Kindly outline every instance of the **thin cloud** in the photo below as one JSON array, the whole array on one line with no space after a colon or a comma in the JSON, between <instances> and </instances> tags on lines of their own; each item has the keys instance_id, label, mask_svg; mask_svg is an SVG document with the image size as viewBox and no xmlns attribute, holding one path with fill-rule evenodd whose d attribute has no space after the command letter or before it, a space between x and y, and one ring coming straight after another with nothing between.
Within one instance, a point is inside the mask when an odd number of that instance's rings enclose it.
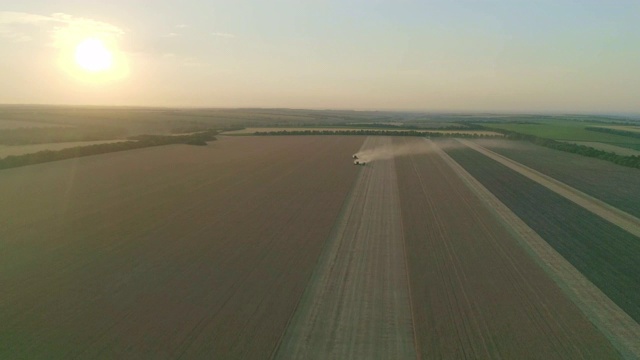
<instances>
[{"instance_id":1,"label":"thin cloud","mask_svg":"<svg viewBox=\"0 0 640 360\"><path fill-rule=\"evenodd\" d=\"M236 37L234 34L221 32L215 32L211 34L213 36L223 38L234 38Z\"/></svg>"},{"instance_id":2,"label":"thin cloud","mask_svg":"<svg viewBox=\"0 0 640 360\"><path fill-rule=\"evenodd\" d=\"M55 13L47 16L37 14L17 12L0 12L0 37L15 42L22 42L31 40L33 32L44 30L50 34L53 40L51 44L55 47L63 47L72 42L77 42L80 38L89 36L98 37L108 40L112 40L123 35L126 31L116 26L108 23L87 18L77 17L63 13Z\"/></svg>"},{"instance_id":3,"label":"thin cloud","mask_svg":"<svg viewBox=\"0 0 640 360\"><path fill-rule=\"evenodd\" d=\"M174 27L180 29L188 28L189 26L185 24L179 24Z\"/></svg>"}]
</instances>

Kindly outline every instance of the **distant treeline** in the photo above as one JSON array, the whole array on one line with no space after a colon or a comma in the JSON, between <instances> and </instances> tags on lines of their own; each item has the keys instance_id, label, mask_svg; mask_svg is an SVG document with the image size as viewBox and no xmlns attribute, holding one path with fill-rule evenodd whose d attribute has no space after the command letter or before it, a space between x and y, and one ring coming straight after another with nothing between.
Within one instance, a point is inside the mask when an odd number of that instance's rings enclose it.
<instances>
[{"instance_id":1,"label":"distant treeline","mask_svg":"<svg viewBox=\"0 0 640 360\"><path fill-rule=\"evenodd\" d=\"M405 131L375 130L371 129L364 129L360 130L299 130L265 131L254 132L255 135L263 135L267 136L272 135L347 135L370 136L392 136L439 137L477 138L487 138L502 137L499 135L494 135L471 133L451 133L433 132L409 130Z\"/></svg>"},{"instance_id":2,"label":"distant treeline","mask_svg":"<svg viewBox=\"0 0 640 360\"><path fill-rule=\"evenodd\" d=\"M86 127L54 127L26 128L4 129L0 130L0 144L9 145L25 145L68 142L111 140L126 137L126 130L121 128L113 127L108 127L88 126Z\"/></svg>"},{"instance_id":3,"label":"distant treeline","mask_svg":"<svg viewBox=\"0 0 640 360\"><path fill-rule=\"evenodd\" d=\"M414 130L439 130L443 131L468 130L477 130L481 129L481 126L470 123L455 123L455 125L437 126L430 126L406 124L397 125L393 124L375 123L358 124L342 123L311 123L298 126L298 127L323 128L321 127L330 128L340 128L355 129L370 130L368 129L405 130L409 131Z\"/></svg>"},{"instance_id":4,"label":"distant treeline","mask_svg":"<svg viewBox=\"0 0 640 360\"><path fill-rule=\"evenodd\" d=\"M520 140L528 141L535 144L549 148L566 152L578 154L584 156L601 159L620 165L640 169L640 156L625 156L593 148L588 146L562 142L532 135L523 134L507 130L497 129L490 129L492 130L503 133L507 139Z\"/></svg>"},{"instance_id":5,"label":"distant treeline","mask_svg":"<svg viewBox=\"0 0 640 360\"><path fill-rule=\"evenodd\" d=\"M173 144L206 145L208 141L216 140L215 136L218 132L211 130L207 131L188 135L167 136L143 135L133 137L128 141L113 143L99 144L69 148L56 151L47 150L34 153L14 156L10 156L0 159L0 169L5 169L47 162L87 156L115 152L157 146Z\"/></svg>"},{"instance_id":6,"label":"distant treeline","mask_svg":"<svg viewBox=\"0 0 640 360\"><path fill-rule=\"evenodd\" d=\"M585 130L596 132L606 133L616 135L629 137L636 138L640 138L640 132L627 131L619 129L606 128L600 127L586 127Z\"/></svg>"}]
</instances>

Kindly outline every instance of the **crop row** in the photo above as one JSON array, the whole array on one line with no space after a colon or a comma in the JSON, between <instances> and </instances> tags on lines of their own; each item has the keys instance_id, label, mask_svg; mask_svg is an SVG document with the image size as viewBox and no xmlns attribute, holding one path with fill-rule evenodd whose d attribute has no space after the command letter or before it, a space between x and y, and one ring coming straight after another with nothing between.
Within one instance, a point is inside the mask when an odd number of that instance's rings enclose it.
<instances>
[{"instance_id":1,"label":"crop row","mask_svg":"<svg viewBox=\"0 0 640 360\"><path fill-rule=\"evenodd\" d=\"M564 257L632 317L640 322L640 239L597 216L544 187L473 150L456 148L451 148L446 151L451 156Z\"/></svg>"}]
</instances>

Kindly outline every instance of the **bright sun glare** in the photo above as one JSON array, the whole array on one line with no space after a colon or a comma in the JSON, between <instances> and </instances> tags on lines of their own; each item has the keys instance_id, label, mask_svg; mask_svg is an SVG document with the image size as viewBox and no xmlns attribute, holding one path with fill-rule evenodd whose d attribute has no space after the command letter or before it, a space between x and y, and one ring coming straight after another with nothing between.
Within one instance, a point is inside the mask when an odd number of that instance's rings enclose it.
<instances>
[{"instance_id":1,"label":"bright sun glare","mask_svg":"<svg viewBox=\"0 0 640 360\"><path fill-rule=\"evenodd\" d=\"M87 38L78 44L75 50L75 60L78 66L79 66L84 70L91 72L102 72L111 69L113 62L113 54L101 40L92 38Z\"/></svg>"}]
</instances>

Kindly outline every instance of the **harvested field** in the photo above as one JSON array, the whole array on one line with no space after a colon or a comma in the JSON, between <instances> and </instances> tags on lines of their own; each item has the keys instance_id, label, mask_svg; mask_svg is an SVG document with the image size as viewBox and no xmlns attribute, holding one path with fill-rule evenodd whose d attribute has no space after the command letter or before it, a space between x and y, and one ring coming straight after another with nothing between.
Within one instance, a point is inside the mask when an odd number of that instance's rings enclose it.
<instances>
[{"instance_id":1,"label":"harvested field","mask_svg":"<svg viewBox=\"0 0 640 360\"><path fill-rule=\"evenodd\" d=\"M640 239L584 209L541 185L471 149L451 148L446 152L505 204L604 293L636 321L640 321Z\"/></svg>"},{"instance_id":2,"label":"harvested field","mask_svg":"<svg viewBox=\"0 0 640 360\"><path fill-rule=\"evenodd\" d=\"M523 142L495 140L473 140L480 145L549 176L639 218L640 216L640 170L616 165L605 161L550 149Z\"/></svg>"},{"instance_id":3,"label":"harvested field","mask_svg":"<svg viewBox=\"0 0 640 360\"><path fill-rule=\"evenodd\" d=\"M618 356L609 343L517 242L506 224L502 224L482 203L435 150L430 153L397 158L396 163L404 232L407 250L411 292L418 353L421 358L505 358L509 359L532 358L556 359L577 358L614 358ZM396 144L421 141L430 146L421 139L396 139Z\"/></svg>"},{"instance_id":4,"label":"harvested field","mask_svg":"<svg viewBox=\"0 0 640 360\"><path fill-rule=\"evenodd\" d=\"M278 351L276 359L416 359L414 338L400 208L394 160L390 158L370 164L364 167L334 232L326 247L310 284ZM361 150L389 146L391 138L369 137Z\"/></svg>"},{"instance_id":5,"label":"harvested field","mask_svg":"<svg viewBox=\"0 0 640 360\"><path fill-rule=\"evenodd\" d=\"M267 138L228 138L204 147L174 145L69 160L1 171L0 179L0 229L0 358L45 358L49 359L90 358L224 358L265 359L273 352L303 292L358 171L345 156L359 150L362 137L271 137Z\"/></svg>"}]
</instances>

